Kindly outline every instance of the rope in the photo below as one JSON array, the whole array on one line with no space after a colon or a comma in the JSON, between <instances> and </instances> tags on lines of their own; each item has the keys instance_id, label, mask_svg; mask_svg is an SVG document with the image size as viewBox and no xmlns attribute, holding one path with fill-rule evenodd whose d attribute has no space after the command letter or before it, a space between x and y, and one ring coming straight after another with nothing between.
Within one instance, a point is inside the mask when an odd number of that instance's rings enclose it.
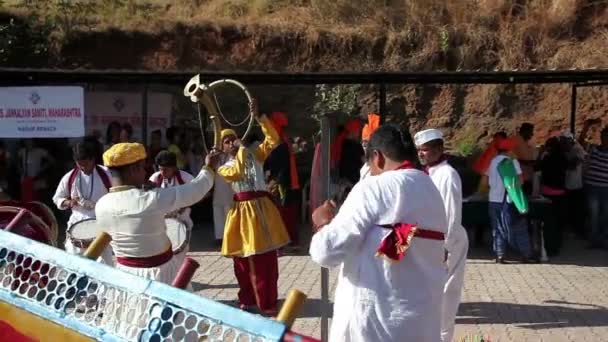
<instances>
[{"instance_id":1,"label":"rope","mask_svg":"<svg viewBox=\"0 0 608 342\"><path fill-rule=\"evenodd\" d=\"M209 152L208 146L207 146L205 130L204 129L200 102L197 102L198 119L199 123L199 128L200 128L203 145L203 148L206 154L210 153Z\"/></svg>"},{"instance_id":2,"label":"rope","mask_svg":"<svg viewBox=\"0 0 608 342\"><path fill-rule=\"evenodd\" d=\"M218 101L214 90L213 92L213 97L220 116L229 126L236 127L241 126L247 122L250 118L249 115L246 116L244 120L236 124L231 122L226 118L222 112Z\"/></svg>"}]
</instances>

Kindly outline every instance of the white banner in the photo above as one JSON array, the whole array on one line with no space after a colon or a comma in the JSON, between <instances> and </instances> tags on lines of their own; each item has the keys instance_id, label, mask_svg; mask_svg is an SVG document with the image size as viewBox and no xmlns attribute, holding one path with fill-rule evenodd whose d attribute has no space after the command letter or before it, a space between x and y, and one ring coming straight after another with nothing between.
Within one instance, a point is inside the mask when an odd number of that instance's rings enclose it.
<instances>
[{"instance_id":1,"label":"white banner","mask_svg":"<svg viewBox=\"0 0 608 342\"><path fill-rule=\"evenodd\" d=\"M37 87L14 87L0 88L0 138L47 138L80 137L84 135L84 92L82 87L67 86L67 87L41 86Z\"/></svg>"},{"instance_id":2,"label":"white banner","mask_svg":"<svg viewBox=\"0 0 608 342\"><path fill-rule=\"evenodd\" d=\"M135 141L143 141L141 133L142 123L142 93L138 92L87 92L85 99L87 112L86 113L86 130L87 134L91 134L97 131L102 135L105 144L108 125L112 122L117 122L121 125L127 123L131 125L133 129L133 135L132 139ZM161 129L164 137L165 129L170 126L170 122L172 107L172 95L167 93L159 93L149 92L147 108L148 110L148 137L155 129Z\"/></svg>"}]
</instances>

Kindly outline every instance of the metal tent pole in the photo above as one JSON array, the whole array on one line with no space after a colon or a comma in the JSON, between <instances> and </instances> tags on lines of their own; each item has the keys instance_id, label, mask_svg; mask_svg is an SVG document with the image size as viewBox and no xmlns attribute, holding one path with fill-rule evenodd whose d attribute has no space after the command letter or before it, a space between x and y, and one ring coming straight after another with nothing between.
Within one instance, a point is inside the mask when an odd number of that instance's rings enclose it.
<instances>
[{"instance_id":1,"label":"metal tent pole","mask_svg":"<svg viewBox=\"0 0 608 342\"><path fill-rule=\"evenodd\" d=\"M142 97L142 121L141 126L142 142L146 147L148 144L148 87L146 84L143 88Z\"/></svg>"},{"instance_id":2,"label":"metal tent pole","mask_svg":"<svg viewBox=\"0 0 608 342\"><path fill-rule=\"evenodd\" d=\"M576 110L577 92L577 85L573 83L572 87L571 98L571 102L570 123L570 130L574 136L576 136L575 127Z\"/></svg>"},{"instance_id":3,"label":"metal tent pole","mask_svg":"<svg viewBox=\"0 0 608 342\"><path fill-rule=\"evenodd\" d=\"M331 166L330 161L331 139L331 118L324 114L321 118L321 158L322 162L321 167L321 178L324 200L331 198ZM328 341L329 316L329 269L321 267L321 274L321 341L326 342Z\"/></svg>"},{"instance_id":4,"label":"metal tent pole","mask_svg":"<svg viewBox=\"0 0 608 342\"><path fill-rule=\"evenodd\" d=\"M386 90L386 85L383 83L379 85L379 113L381 122L384 123L386 119Z\"/></svg>"}]
</instances>

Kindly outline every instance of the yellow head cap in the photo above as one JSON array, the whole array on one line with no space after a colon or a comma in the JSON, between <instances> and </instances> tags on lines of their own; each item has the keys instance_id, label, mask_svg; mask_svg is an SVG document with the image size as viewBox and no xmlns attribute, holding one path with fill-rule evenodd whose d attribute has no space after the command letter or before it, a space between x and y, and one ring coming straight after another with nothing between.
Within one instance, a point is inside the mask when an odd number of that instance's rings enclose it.
<instances>
[{"instance_id":1,"label":"yellow head cap","mask_svg":"<svg viewBox=\"0 0 608 342\"><path fill-rule=\"evenodd\" d=\"M223 129L221 132L220 138L223 139L228 136L232 135L237 136L236 132L234 130L230 129Z\"/></svg>"},{"instance_id":2,"label":"yellow head cap","mask_svg":"<svg viewBox=\"0 0 608 342\"><path fill-rule=\"evenodd\" d=\"M142 144L138 143L118 143L109 148L103 155L103 162L106 167L118 167L131 164L146 159L146 152L145 148Z\"/></svg>"}]
</instances>

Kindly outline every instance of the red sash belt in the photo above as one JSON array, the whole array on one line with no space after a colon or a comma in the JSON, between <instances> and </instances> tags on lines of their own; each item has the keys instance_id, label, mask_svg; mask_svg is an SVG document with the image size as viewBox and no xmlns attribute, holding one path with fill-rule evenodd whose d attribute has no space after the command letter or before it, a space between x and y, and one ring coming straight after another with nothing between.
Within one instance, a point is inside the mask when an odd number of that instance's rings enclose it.
<instances>
[{"instance_id":1,"label":"red sash belt","mask_svg":"<svg viewBox=\"0 0 608 342\"><path fill-rule=\"evenodd\" d=\"M117 257L116 259L119 264L130 267L139 268L148 268L157 267L169 261L173 256L173 252L170 247L168 250L160 254L148 257Z\"/></svg>"},{"instance_id":2,"label":"red sash belt","mask_svg":"<svg viewBox=\"0 0 608 342\"><path fill-rule=\"evenodd\" d=\"M270 196L269 192L265 191L248 191L244 192L239 192L234 194L233 199L236 202L252 200L258 198L266 197L270 197Z\"/></svg>"},{"instance_id":3,"label":"red sash belt","mask_svg":"<svg viewBox=\"0 0 608 342\"><path fill-rule=\"evenodd\" d=\"M379 248L377 251L377 255L386 257L395 261L399 261L404 258L406 252L410 245L411 241L414 236L416 237L433 240L445 240L445 234L441 232L419 228L415 225L403 223L383 226L385 228L393 229L387 237L383 239Z\"/></svg>"}]
</instances>

